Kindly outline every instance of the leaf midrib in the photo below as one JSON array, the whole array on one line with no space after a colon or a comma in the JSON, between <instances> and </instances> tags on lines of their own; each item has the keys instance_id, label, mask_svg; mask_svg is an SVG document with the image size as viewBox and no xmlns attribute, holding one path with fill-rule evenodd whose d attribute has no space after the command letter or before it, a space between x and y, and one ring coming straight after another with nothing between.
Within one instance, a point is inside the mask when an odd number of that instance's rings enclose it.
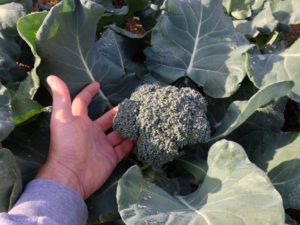
<instances>
[{"instance_id":1,"label":"leaf midrib","mask_svg":"<svg viewBox=\"0 0 300 225\"><path fill-rule=\"evenodd\" d=\"M79 19L77 15L76 22L76 36L75 34L76 39L76 43L79 54L80 59L82 62L85 70L88 76L92 82L94 82L96 81L92 73L92 72L88 66L86 60L83 56L82 49L81 49L79 37L78 20ZM107 102L107 106L108 104L109 108L111 108L113 107L110 102L109 100L103 92L99 88L98 94ZM87 53L87 58L90 52L90 48Z\"/></svg>"},{"instance_id":2,"label":"leaf midrib","mask_svg":"<svg viewBox=\"0 0 300 225\"><path fill-rule=\"evenodd\" d=\"M92 74L92 73L89 68L83 56L79 41L79 38L77 34L76 36L76 43L79 53L80 60L82 61L84 67L86 72L87 72L87 74L93 83L94 81L95 83L95 80Z\"/></svg>"},{"instance_id":3,"label":"leaf midrib","mask_svg":"<svg viewBox=\"0 0 300 225\"><path fill-rule=\"evenodd\" d=\"M191 72L193 68L193 64L195 59L196 51L197 53L197 48L199 43L198 43L201 30L202 25L203 13L203 5L201 5L200 18L200 19L197 29L197 34L194 40L195 40L192 53L191 58L189 65L187 69L187 73L190 74L190 72Z\"/></svg>"}]
</instances>

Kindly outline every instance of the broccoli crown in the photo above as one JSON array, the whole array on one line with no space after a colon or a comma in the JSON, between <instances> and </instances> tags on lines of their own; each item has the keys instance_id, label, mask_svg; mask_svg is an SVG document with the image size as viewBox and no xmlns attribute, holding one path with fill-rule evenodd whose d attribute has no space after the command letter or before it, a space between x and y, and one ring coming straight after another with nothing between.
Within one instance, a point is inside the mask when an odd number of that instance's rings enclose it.
<instances>
[{"instance_id":1,"label":"broccoli crown","mask_svg":"<svg viewBox=\"0 0 300 225\"><path fill-rule=\"evenodd\" d=\"M137 144L136 153L139 159L144 162L153 166L160 166L166 162L171 161L181 155L179 149L189 144L194 144L204 142L208 140L210 135L210 127L206 116L207 108L207 104L205 98L198 92L190 88L179 88L172 86L167 86L163 87L155 84L146 84L141 86L131 95L130 99L126 99L119 105L119 109L113 123L113 129L117 131L124 137L137 140Z\"/></svg>"}]
</instances>

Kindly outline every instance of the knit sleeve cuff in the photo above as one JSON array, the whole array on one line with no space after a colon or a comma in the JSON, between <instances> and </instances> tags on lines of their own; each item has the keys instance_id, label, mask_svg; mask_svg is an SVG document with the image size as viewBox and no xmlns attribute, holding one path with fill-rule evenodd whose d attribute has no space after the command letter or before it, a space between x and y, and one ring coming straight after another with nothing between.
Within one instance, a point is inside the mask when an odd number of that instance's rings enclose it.
<instances>
[{"instance_id":1,"label":"knit sleeve cuff","mask_svg":"<svg viewBox=\"0 0 300 225\"><path fill-rule=\"evenodd\" d=\"M84 201L80 195L72 190L62 185L50 180L40 179L35 179L28 184L24 192L19 199L15 205L10 211L9 214L19 214L28 216L41 217L48 217L57 222L57 224L72 225L82 225L86 224L88 212L87 211L87 207Z\"/></svg>"}]
</instances>

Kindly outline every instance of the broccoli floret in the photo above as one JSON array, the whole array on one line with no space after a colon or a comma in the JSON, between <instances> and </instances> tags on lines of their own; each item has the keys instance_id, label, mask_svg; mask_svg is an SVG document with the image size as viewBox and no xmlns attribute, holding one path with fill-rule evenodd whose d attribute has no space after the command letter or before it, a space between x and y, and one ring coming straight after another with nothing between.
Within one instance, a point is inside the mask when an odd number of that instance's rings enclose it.
<instances>
[{"instance_id":1,"label":"broccoli floret","mask_svg":"<svg viewBox=\"0 0 300 225\"><path fill-rule=\"evenodd\" d=\"M190 88L179 88L172 86L167 86L163 87L155 84L147 84L141 86L132 94L130 98L123 101L119 106L118 112L114 119L113 125L113 129L117 131L124 137L137 140L137 145L136 152L138 159L146 163L155 167L160 166L165 163L173 160L183 153L178 150L189 144L194 144L204 142L208 140L210 136L210 127L206 116L207 108L207 104L205 98L198 92Z\"/></svg>"},{"instance_id":2,"label":"broccoli floret","mask_svg":"<svg viewBox=\"0 0 300 225\"><path fill-rule=\"evenodd\" d=\"M131 139L138 139L139 135L139 126L136 120L136 117L139 113L139 102L127 99L125 99L119 106L117 115L114 119L113 124L113 129L117 130L123 137Z\"/></svg>"}]
</instances>

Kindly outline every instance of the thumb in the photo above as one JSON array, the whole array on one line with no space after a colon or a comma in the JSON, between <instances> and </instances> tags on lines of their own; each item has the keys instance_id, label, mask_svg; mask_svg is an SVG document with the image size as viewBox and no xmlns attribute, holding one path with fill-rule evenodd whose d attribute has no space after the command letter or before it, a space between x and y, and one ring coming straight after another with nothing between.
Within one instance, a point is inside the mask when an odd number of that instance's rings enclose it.
<instances>
[{"instance_id":1,"label":"thumb","mask_svg":"<svg viewBox=\"0 0 300 225\"><path fill-rule=\"evenodd\" d=\"M65 83L59 78L55 76L50 76L47 78L47 82L51 88L53 100L52 111L52 118L55 119L59 120L60 122L64 122L72 118L71 103L70 93Z\"/></svg>"}]
</instances>

